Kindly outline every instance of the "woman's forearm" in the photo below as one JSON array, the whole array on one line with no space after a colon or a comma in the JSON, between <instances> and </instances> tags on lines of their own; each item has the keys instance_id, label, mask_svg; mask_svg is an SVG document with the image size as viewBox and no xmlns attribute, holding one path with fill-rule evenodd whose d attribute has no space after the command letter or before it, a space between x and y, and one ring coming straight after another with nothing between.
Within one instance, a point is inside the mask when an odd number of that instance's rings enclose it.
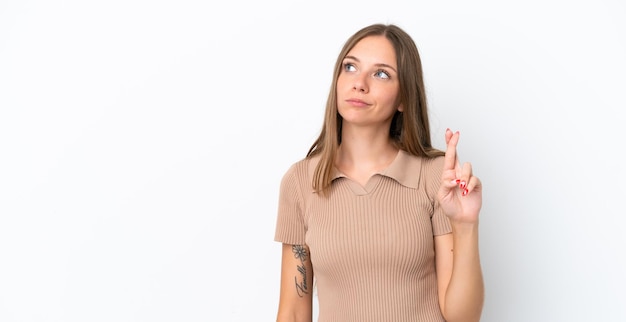
<instances>
[{"instance_id":1,"label":"woman's forearm","mask_svg":"<svg viewBox=\"0 0 626 322\"><path fill-rule=\"evenodd\" d=\"M481 316L484 299L484 285L479 255L478 232L478 223L460 223L452 222L453 236L454 240L453 259L453 267L450 282L447 289L445 299L445 309L444 316L448 322L470 322L479 321Z\"/></svg>"}]
</instances>

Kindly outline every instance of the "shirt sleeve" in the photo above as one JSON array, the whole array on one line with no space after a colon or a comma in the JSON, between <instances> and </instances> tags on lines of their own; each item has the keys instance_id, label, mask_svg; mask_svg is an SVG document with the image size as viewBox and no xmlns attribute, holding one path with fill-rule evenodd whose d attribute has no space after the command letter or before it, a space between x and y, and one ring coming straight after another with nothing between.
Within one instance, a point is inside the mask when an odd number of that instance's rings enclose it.
<instances>
[{"instance_id":1,"label":"shirt sleeve","mask_svg":"<svg viewBox=\"0 0 626 322\"><path fill-rule=\"evenodd\" d=\"M440 185L443 168L444 156L430 160L432 161L428 163L428 167L424 168L427 178L428 192L433 202L433 213L431 218L433 233L434 236L444 235L452 232L452 228L449 220L443 211L438 201L437 195Z\"/></svg>"},{"instance_id":2,"label":"shirt sleeve","mask_svg":"<svg viewBox=\"0 0 626 322\"><path fill-rule=\"evenodd\" d=\"M297 170L294 164L285 174L281 181L279 193L278 211L277 215L275 235L274 240L281 243L296 245L301 245L305 244L306 225L303 216L303 201L297 174Z\"/></svg>"}]
</instances>

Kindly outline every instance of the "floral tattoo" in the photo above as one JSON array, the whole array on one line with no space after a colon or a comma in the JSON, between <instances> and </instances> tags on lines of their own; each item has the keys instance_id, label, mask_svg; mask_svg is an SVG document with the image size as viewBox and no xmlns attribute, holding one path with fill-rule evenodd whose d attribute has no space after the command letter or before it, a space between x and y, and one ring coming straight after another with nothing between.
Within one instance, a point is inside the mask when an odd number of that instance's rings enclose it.
<instances>
[{"instance_id":1,"label":"floral tattoo","mask_svg":"<svg viewBox=\"0 0 626 322\"><path fill-rule=\"evenodd\" d=\"M301 245L292 245L292 251L296 259L299 259L302 265L297 265L297 269L301 276L302 280L301 282L298 282L298 276L294 276L296 290L299 296L302 297L306 294L310 294L309 293L307 282L307 273L305 263L308 257L308 253L306 249Z\"/></svg>"}]
</instances>

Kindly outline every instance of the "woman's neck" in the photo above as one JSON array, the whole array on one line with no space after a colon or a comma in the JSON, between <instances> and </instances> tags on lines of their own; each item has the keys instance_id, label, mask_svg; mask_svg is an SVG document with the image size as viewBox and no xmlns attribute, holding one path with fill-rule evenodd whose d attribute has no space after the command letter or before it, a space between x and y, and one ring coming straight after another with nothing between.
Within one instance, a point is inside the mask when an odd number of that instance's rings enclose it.
<instances>
[{"instance_id":1,"label":"woman's neck","mask_svg":"<svg viewBox=\"0 0 626 322\"><path fill-rule=\"evenodd\" d=\"M353 174L356 177L367 178L373 174L387 168L397 155L398 149L392 142L389 136L389 130L377 130L360 128L343 128L342 133L342 141L338 151L335 163L336 167L347 175Z\"/></svg>"}]
</instances>

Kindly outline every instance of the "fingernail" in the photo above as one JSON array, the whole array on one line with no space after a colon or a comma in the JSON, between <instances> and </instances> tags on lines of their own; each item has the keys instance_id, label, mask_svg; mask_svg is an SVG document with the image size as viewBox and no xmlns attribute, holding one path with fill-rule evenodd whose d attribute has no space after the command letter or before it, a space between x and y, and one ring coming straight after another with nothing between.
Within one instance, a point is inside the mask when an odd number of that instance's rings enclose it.
<instances>
[{"instance_id":1,"label":"fingernail","mask_svg":"<svg viewBox=\"0 0 626 322\"><path fill-rule=\"evenodd\" d=\"M452 180L451 183L454 184L459 184L460 183L460 179L454 179L456 180Z\"/></svg>"},{"instance_id":2,"label":"fingernail","mask_svg":"<svg viewBox=\"0 0 626 322\"><path fill-rule=\"evenodd\" d=\"M464 189L462 193L462 196L466 196L469 192L468 189Z\"/></svg>"},{"instance_id":3,"label":"fingernail","mask_svg":"<svg viewBox=\"0 0 626 322\"><path fill-rule=\"evenodd\" d=\"M465 181L461 181L459 186L461 190L462 189L465 189L466 187L466 183Z\"/></svg>"}]
</instances>

